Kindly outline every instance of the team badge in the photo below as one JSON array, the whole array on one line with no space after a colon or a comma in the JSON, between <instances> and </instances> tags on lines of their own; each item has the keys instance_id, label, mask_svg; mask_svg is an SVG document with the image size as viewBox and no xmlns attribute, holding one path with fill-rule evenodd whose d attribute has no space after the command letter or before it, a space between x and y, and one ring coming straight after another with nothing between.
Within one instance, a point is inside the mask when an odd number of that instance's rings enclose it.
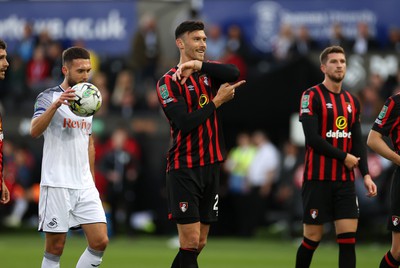
<instances>
[{"instance_id":1,"label":"team badge","mask_svg":"<svg viewBox=\"0 0 400 268\"><path fill-rule=\"evenodd\" d=\"M159 95L160 93L161 98L165 100L166 99L169 97L169 92L166 85L164 84L160 86L158 90L159 90Z\"/></svg>"},{"instance_id":2,"label":"team badge","mask_svg":"<svg viewBox=\"0 0 400 268\"><path fill-rule=\"evenodd\" d=\"M53 229L57 227L58 227L57 219L55 218L53 218L48 224L47 222L47 227Z\"/></svg>"},{"instance_id":3,"label":"team badge","mask_svg":"<svg viewBox=\"0 0 400 268\"><path fill-rule=\"evenodd\" d=\"M395 226L399 225L400 221L400 220L399 216L397 216L393 215L392 218L392 222L394 226Z\"/></svg>"},{"instance_id":4,"label":"team badge","mask_svg":"<svg viewBox=\"0 0 400 268\"><path fill-rule=\"evenodd\" d=\"M186 212L188 208L188 202L180 202L179 205L180 209L182 212Z\"/></svg>"},{"instance_id":5,"label":"team badge","mask_svg":"<svg viewBox=\"0 0 400 268\"><path fill-rule=\"evenodd\" d=\"M316 209L311 209L310 212L311 217L314 219L316 219L318 216L318 210Z\"/></svg>"},{"instance_id":6,"label":"team badge","mask_svg":"<svg viewBox=\"0 0 400 268\"><path fill-rule=\"evenodd\" d=\"M347 109L349 113L352 113L352 108L350 103L347 103Z\"/></svg>"},{"instance_id":7,"label":"team badge","mask_svg":"<svg viewBox=\"0 0 400 268\"><path fill-rule=\"evenodd\" d=\"M203 75L205 76L202 76L201 78L203 82L206 86L209 86L209 84L207 76Z\"/></svg>"}]
</instances>

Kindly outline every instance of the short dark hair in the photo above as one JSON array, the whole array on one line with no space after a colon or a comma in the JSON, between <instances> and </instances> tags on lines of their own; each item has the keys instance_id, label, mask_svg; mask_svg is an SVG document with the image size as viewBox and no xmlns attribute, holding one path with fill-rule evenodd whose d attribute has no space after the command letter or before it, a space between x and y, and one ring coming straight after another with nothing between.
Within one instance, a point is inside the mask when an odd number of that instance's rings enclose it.
<instances>
[{"instance_id":1,"label":"short dark hair","mask_svg":"<svg viewBox=\"0 0 400 268\"><path fill-rule=\"evenodd\" d=\"M189 33L194 31L203 30L204 30L204 23L200 21L184 21L176 28L175 33L175 38L177 39L183 35L184 33L189 32Z\"/></svg>"},{"instance_id":2,"label":"short dark hair","mask_svg":"<svg viewBox=\"0 0 400 268\"><path fill-rule=\"evenodd\" d=\"M345 53L344 49L340 46L332 46L325 48L320 55L320 62L321 64L325 64L327 60L329 54L334 53L341 53L345 55Z\"/></svg>"},{"instance_id":3,"label":"short dark hair","mask_svg":"<svg viewBox=\"0 0 400 268\"><path fill-rule=\"evenodd\" d=\"M87 50L83 48L79 47L71 47L63 51L62 56L62 64L65 65L66 63L70 63L75 59L90 59L90 52Z\"/></svg>"},{"instance_id":4,"label":"short dark hair","mask_svg":"<svg viewBox=\"0 0 400 268\"><path fill-rule=\"evenodd\" d=\"M3 50L7 49L7 45L5 41L1 39L0 40L0 49L4 49Z\"/></svg>"}]
</instances>

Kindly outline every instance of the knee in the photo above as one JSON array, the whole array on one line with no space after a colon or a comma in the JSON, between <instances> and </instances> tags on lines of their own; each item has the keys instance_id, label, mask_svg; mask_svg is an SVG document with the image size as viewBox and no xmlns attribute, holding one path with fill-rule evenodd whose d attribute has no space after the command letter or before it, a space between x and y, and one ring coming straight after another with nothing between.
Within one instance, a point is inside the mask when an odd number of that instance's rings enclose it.
<instances>
[{"instance_id":1,"label":"knee","mask_svg":"<svg viewBox=\"0 0 400 268\"><path fill-rule=\"evenodd\" d=\"M100 251L105 251L106 248L109 242L108 236L104 236L99 238L94 241L90 241L89 244L90 247L95 250Z\"/></svg>"},{"instance_id":2,"label":"knee","mask_svg":"<svg viewBox=\"0 0 400 268\"><path fill-rule=\"evenodd\" d=\"M207 243L207 238L200 238L199 244L198 247L198 252L200 253L206 245Z\"/></svg>"},{"instance_id":3,"label":"knee","mask_svg":"<svg viewBox=\"0 0 400 268\"><path fill-rule=\"evenodd\" d=\"M53 243L52 245L48 245L46 248L46 252L47 252L53 255L60 256L63 254L64 245L66 244L59 242L61 243Z\"/></svg>"},{"instance_id":4,"label":"knee","mask_svg":"<svg viewBox=\"0 0 400 268\"><path fill-rule=\"evenodd\" d=\"M196 234L191 234L191 235L183 237L180 238L180 241L181 247L186 248L200 249L199 248L200 243L199 239L199 235L198 237Z\"/></svg>"}]
</instances>

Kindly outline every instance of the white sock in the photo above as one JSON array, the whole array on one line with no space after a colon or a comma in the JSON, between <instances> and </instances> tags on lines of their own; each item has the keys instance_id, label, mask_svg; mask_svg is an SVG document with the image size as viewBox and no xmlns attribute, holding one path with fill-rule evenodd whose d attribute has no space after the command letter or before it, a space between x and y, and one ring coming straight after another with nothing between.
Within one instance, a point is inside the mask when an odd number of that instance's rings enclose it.
<instances>
[{"instance_id":1,"label":"white sock","mask_svg":"<svg viewBox=\"0 0 400 268\"><path fill-rule=\"evenodd\" d=\"M88 246L81 256L76 266L76 268L91 268L100 266L100 265L102 261L102 257L104 253L103 251L99 251L92 249L89 247Z\"/></svg>"},{"instance_id":2,"label":"white sock","mask_svg":"<svg viewBox=\"0 0 400 268\"><path fill-rule=\"evenodd\" d=\"M60 256L54 255L47 252L45 252L44 255L42 262L41 268L60 268Z\"/></svg>"},{"instance_id":3,"label":"white sock","mask_svg":"<svg viewBox=\"0 0 400 268\"><path fill-rule=\"evenodd\" d=\"M17 217L21 221L25 213L28 208L28 202L24 199L17 199L15 203L15 205L13 210L12 215Z\"/></svg>"}]
</instances>

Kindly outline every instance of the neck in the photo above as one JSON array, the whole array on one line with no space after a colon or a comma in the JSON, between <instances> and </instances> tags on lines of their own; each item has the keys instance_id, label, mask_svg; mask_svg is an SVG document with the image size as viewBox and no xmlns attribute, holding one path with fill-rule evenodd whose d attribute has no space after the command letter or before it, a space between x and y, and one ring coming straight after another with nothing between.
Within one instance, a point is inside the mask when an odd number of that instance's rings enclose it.
<instances>
[{"instance_id":1,"label":"neck","mask_svg":"<svg viewBox=\"0 0 400 268\"><path fill-rule=\"evenodd\" d=\"M322 83L328 90L334 93L340 93L342 89L342 82L334 82L330 80L325 79Z\"/></svg>"}]
</instances>

